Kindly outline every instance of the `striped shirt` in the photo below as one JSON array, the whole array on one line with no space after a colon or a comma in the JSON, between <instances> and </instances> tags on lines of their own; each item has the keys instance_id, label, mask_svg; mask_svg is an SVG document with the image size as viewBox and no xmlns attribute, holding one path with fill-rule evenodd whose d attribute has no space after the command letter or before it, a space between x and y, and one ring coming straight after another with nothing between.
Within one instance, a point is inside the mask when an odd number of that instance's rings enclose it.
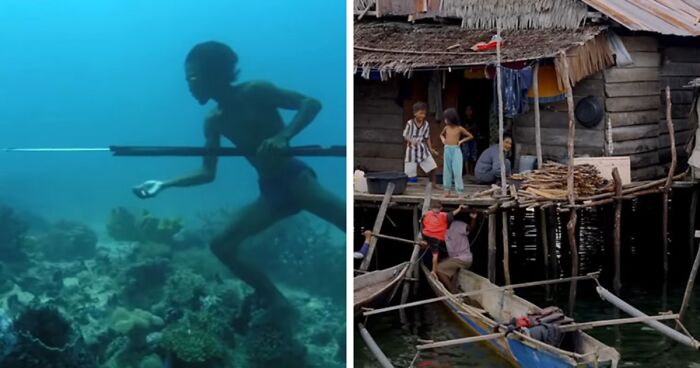
<instances>
[{"instance_id":1,"label":"striped shirt","mask_svg":"<svg viewBox=\"0 0 700 368\"><path fill-rule=\"evenodd\" d=\"M412 118L407 123L403 133L403 137L408 140L418 140L421 142L416 144L407 143L405 162L411 162L420 163L430 156L429 150L425 143L426 140L429 139L429 125L427 120L419 127Z\"/></svg>"}]
</instances>

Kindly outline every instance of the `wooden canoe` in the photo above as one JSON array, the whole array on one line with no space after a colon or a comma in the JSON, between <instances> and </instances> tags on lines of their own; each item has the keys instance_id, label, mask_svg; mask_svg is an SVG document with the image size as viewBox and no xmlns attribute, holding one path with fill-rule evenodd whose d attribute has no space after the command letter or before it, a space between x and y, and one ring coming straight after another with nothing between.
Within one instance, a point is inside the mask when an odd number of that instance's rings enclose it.
<instances>
[{"instance_id":1,"label":"wooden canoe","mask_svg":"<svg viewBox=\"0 0 700 368\"><path fill-rule=\"evenodd\" d=\"M373 307L389 301L393 296L400 285L408 269L410 262L405 262L400 264L386 269L373 271L354 277L354 314L357 315L361 313L363 307Z\"/></svg>"},{"instance_id":2,"label":"wooden canoe","mask_svg":"<svg viewBox=\"0 0 700 368\"><path fill-rule=\"evenodd\" d=\"M520 332L514 332L505 337L484 342L487 346L515 366L532 368L589 367L616 367L620 357L617 351L581 331L565 332L562 347L556 347L534 339ZM462 326L475 335L484 335L492 333L499 323L507 324L512 318L540 312L541 308L515 295L511 291L495 290L468 297L469 305L464 298L450 298L443 301ZM456 282L462 291L469 291L496 287L489 280L465 269L459 271ZM431 287L438 296L451 295L442 283L431 275L429 270L423 266L423 271Z\"/></svg>"}]
</instances>

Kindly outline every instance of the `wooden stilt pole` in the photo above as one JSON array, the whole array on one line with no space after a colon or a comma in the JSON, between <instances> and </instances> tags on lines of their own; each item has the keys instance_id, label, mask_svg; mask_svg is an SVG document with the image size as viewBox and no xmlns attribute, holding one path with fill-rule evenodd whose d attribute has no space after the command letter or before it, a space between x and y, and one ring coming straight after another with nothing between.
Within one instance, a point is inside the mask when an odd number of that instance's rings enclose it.
<instances>
[{"instance_id":1,"label":"wooden stilt pole","mask_svg":"<svg viewBox=\"0 0 700 368\"><path fill-rule=\"evenodd\" d=\"M507 193L507 189L505 165L505 154L503 150L504 123L503 108L501 60L501 48L500 35L501 31L500 18L497 18L497 55L496 82L498 106L499 132L499 158L500 168L501 194L505 196Z\"/></svg>"},{"instance_id":2,"label":"wooden stilt pole","mask_svg":"<svg viewBox=\"0 0 700 368\"><path fill-rule=\"evenodd\" d=\"M384 196L372 230L373 233L380 233L387 210L395 187L394 183L389 183ZM376 236L371 238L368 252L363 260L360 266L360 270L365 271L367 270L370 264L375 248L377 240Z\"/></svg>"},{"instance_id":3,"label":"wooden stilt pole","mask_svg":"<svg viewBox=\"0 0 700 368\"><path fill-rule=\"evenodd\" d=\"M612 173L614 181L616 197L615 198L614 231L614 279L613 284L616 295L620 295L621 283L621 227L622 193L622 184L618 169L614 168Z\"/></svg>"},{"instance_id":4,"label":"wooden stilt pole","mask_svg":"<svg viewBox=\"0 0 700 368\"><path fill-rule=\"evenodd\" d=\"M496 275L496 213L491 213L493 214L489 214L488 221L488 278L491 283L495 283Z\"/></svg>"},{"instance_id":5,"label":"wooden stilt pole","mask_svg":"<svg viewBox=\"0 0 700 368\"><path fill-rule=\"evenodd\" d=\"M503 252L503 261L504 273L505 285L510 285L511 281L509 263L509 236L508 215L507 210L502 210L502 230Z\"/></svg>"},{"instance_id":6,"label":"wooden stilt pole","mask_svg":"<svg viewBox=\"0 0 700 368\"><path fill-rule=\"evenodd\" d=\"M545 279L550 279L549 249L549 237L547 223L547 210L543 208L539 209L540 215L540 234L542 242ZM546 286L546 299L550 301L551 295L551 291L549 286Z\"/></svg>"},{"instance_id":7,"label":"wooden stilt pole","mask_svg":"<svg viewBox=\"0 0 700 368\"><path fill-rule=\"evenodd\" d=\"M564 76L568 110L568 139L567 143L568 155L567 188L569 204L575 206L574 177L574 164L573 166L574 154L575 127L574 102L567 57L565 51L561 49L560 54L562 63ZM575 208L570 209L570 218L567 226L568 238L571 251L571 276L578 276L578 252L576 238L576 226L577 216ZM570 286L569 301L569 315L573 317L574 313L577 283L573 281Z\"/></svg>"},{"instance_id":8,"label":"wooden stilt pole","mask_svg":"<svg viewBox=\"0 0 700 368\"><path fill-rule=\"evenodd\" d=\"M541 169L543 163L542 154L541 139L540 120L540 116L539 93L538 83L539 61L535 64L533 84L534 94L534 107L535 129L536 153L537 161L537 165L538 169Z\"/></svg>"},{"instance_id":9,"label":"wooden stilt pole","mask_svg":"<svg viewBox=\"0 0 700 368\"><path fill-rule=\"evenodd\" d=\"M675 134L672 119L672 104L670 91L670 87L667 85L665 90L666 102L666 120L671 146L672 162L667 177L662 196L662 243L663 259L664 281L666 281L668 276L668 199L677 163L677 154L675 144ZM693 255L691 255L691 260Z\"/></svg>"},{"instance_id":10,"label":"wooden stilt pole","mask_svg":"<svg viewBox=\"0 0 700 368\"><path fill-rule=\"evenodd\" d=\"M414 271L420 268L415 264L420 263L419 254L420 256L420 246L416 243L413 250L410 261L411 263L407 271L407 275L414 275L415 279ZM429 181L426 185L422 210L422 214L428 211L430 205L432 189L432 185ZM401 302L403 305L408 299L410 288L410 283L404 282L403 286ZM418 231L414 236L415 240L419 240L423 238Z\"/></svg>"},{"instance_id":11,"label":"wooden stilt pole","mask_svg":"<svg viewBox=\"0 0 700 368\"><path fill-rule=\"evenodd\" d=\"M691 199L689 209L688 221L689 229L689 236L688 247L690 254L690 259L694 259L696 251L695 250L695 234L696 220L696 216L698 201L699 190L698 186L694 186L692 190Z\"/></svg>"}]
</instances>

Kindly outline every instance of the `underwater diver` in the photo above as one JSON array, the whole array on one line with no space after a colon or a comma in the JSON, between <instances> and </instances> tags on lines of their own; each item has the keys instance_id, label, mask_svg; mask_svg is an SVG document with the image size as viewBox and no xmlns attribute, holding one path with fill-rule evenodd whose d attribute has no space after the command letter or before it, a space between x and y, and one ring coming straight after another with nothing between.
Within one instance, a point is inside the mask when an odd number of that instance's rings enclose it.
<instances>
[{"instance_id":1,"label":"underwater diver","mask_svg":"<svg viewBox=\"0 0 700 368\"><path fill-rule=\"evenodd\" d=\"M257 297L269 307L288 307L288 302L267 276L264 269L251 265L239 256L239 249L244 240L259 233L279 221L305 210L309 211L345 231L345 202L320 185L313 170L299 159L279 154L289 147L289 142L313 120L322 107L319 101L296 92L280 88L267 81L252 81L235 84L239 72L237 68L238 58L233 50L223 43L211 41L198 44L192 48L185 60L186 79L192 96L202 105L213 99L218 105L204 121L204 135L207 148L215 149L220 147L220 137L225 137L236 146L252 153L245 157L258 172L260 197L240 209L224 230L211 241L210 247L213 253L226 265L233 274L254 288ZM186 187L210 183L216 178L217 156L211 155L203 158L202 168L191 175L169 181L150 180L134 188L135 194L142 198L154 197L162 190L173 187ZM288 109L297 111L289 124L285 125L278 109Z\"/></svg>"}]
</instances>

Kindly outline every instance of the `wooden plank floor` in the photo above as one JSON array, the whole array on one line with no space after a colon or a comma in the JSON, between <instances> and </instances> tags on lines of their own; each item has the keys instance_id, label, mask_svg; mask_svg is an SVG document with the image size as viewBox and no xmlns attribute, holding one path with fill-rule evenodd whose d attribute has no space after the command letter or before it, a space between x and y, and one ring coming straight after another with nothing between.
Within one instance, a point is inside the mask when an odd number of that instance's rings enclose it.
<instances>
[{"instance_id":1,"label":"wooden plank floor","mask_svg":"<svg viewBox=\"0 0 700 368\"><path fill-rule=\"evenodd\" d=\"M444 205L454 205L465 204L477 206L489 206L496 201L491 198L469 198L469 195L490 189L491 185L485 185L469 183L465 183L464 198L450 197L445 197L445 193L442 186L438 185L432 192L432 198L440 200ZM403 204L422 204L426 185L428 181L426 178L419 178L419 183L408 183L407 187L404 193L392 196L392 202ZM364 203L381 202L383 198L383 194L375 194L363 193L355 191L354 196L355 204L360 206Z\"/></svg>"}]
</instances>

